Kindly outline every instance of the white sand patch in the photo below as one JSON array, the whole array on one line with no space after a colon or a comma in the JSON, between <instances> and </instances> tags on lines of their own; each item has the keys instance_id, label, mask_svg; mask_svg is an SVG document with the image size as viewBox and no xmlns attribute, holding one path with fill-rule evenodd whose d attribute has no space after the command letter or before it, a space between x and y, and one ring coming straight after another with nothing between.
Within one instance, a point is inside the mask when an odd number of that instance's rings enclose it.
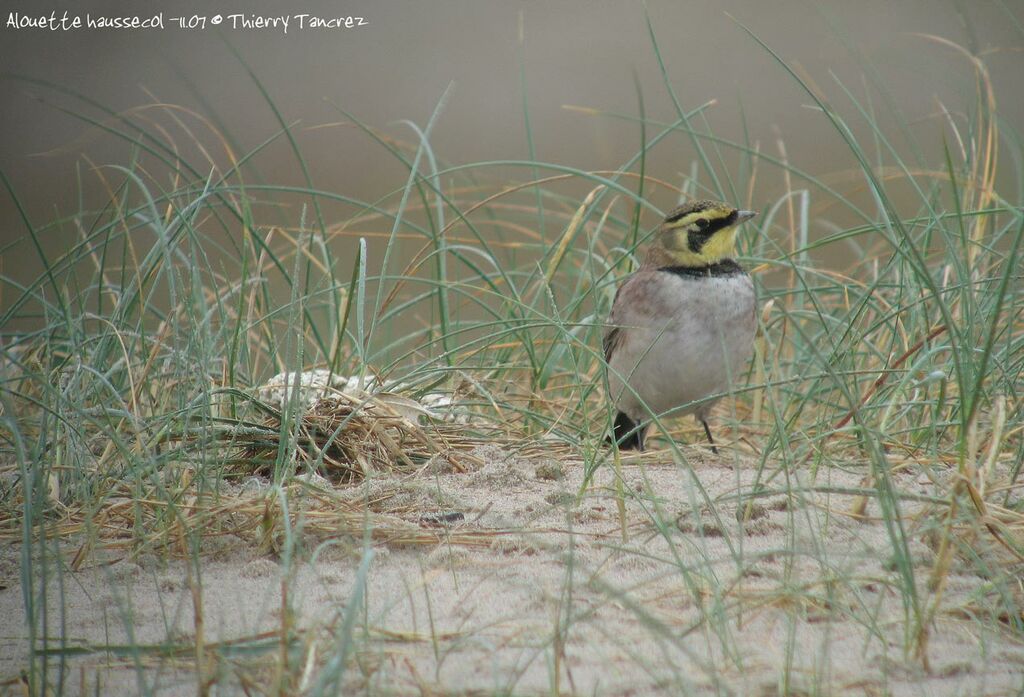
<instances>
[{"instance_id":1,"label":"white sand patch","mask_svg":"<svg viewBox=\"0 0 1024 697\"><path fill-rule=\"evenodd\" d=\"M692 470L672 464L665 453L625 461L624 472L628 539L622 539L611 466L598 470L591 488L577 498L584 473L580 462L561 461L562 479L546 474L545 461L486 446L473 454L484 463L477 471L461 474L424 472L417 478L381 478L346 491L353 500L375 500L413 523L427 513L460 512L464 520L438 528L438 544L374 546L363 597L353 618L352 649L342 681L345 690L381 694L457 691L596 694L800 694L991 695L1016 693L1024 684L1024 648L994 616L978 614L991 597L991 580L977 577L968 564L955 565L929 633L927 670L909 649L913 644L890 538L873 502L862 522L851 517L852 496L809 491L808 473L789 474L804 484L805 494L788 494L779 474L747 510L733 495L752 492L757 463L732 458L693 457ZM239 673L274 678L282 626L295 630L288 672L308 689L341 645L338 640L364 551L361 539L317 539L290 563L239 541L203 559L199 574L206 644L236 640L246 644L212 650L208 670L217 676L217 694L240 694ZM100 684L102 694L136 694L140 677L159 695L196 694L193 655L143 654L140 658L98 650L108 645L194 646L193 601L185 563L148 557L64 574L63 600L54 574L48 592L50 636L57 637L63 621L67 645L94 650L69 657L66 678L72 695ZM0 591L0 676L15 676L26 664L26 626L14 550L8 548L0 560L4 589ZM936 554L919 533L907 535L921 599ZM864 472L820 471L816 487L860 487ZM446 530L487 532L477 545L445 542ZM911 527L917 505L906 502L903 513Z\"/></svg>"}]
</instances>

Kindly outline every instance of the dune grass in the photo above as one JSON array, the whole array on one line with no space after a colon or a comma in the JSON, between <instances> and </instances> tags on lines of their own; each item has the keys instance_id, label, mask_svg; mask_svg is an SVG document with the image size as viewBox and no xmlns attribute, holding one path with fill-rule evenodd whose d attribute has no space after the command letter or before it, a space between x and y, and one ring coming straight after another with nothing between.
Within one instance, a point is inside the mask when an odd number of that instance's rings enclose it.
<instances>
[{"instance_id":1,"label":"dune grass","mask_svg":"<svg viewBox=\"0 0 1024 697\"><path fill-rule=\"evenodd\" d=\"M195 673L200 694L219 681L267 693L333 694L372 637L360 610L374 549L391 544L437 545L439 533L410 523L388 505L341 497L309 483L313 470L330 476L330 459L358 458L357 450L330 450L348 441L375 444L373 466L417 473L435 456L456 460L483 442L540 449L594 473L622 464L601 444L612 414L604 403L600 333L617 285L633 268L661 213L649 201L708 195L762 211L741 240L742 261L753 272L762 308L756 358L719 415L725 458L753 457L757 479L724 497L708 494L684 444L701 440L691 421L658 417L654 435L691 481L693 508L722 523L726 503L751 516L760 501L781 495L798 502L826 492L838 515L877 516L886 526L891 575L883 581L900 598L903 616L882 618L837 600L856 586L818 539L819 578L785 578L768 602L821 605L876 630L895 621L903 632L903 653L925 664L935 618L960 612L1024 642L1024 481L1024 342L1022 149L1018 134L999 118L983 61L965 53L976 69L976 102L954 106L970 118L948 120L943 142L924 137L909 150L880 128L873 102L836 80L827 99L762 43L849 147L843 181L813 177L779 151L715 136L708 109L684 107L658 54L675 113L662 122L646 114L587 114L632 123L640 144L633 158L608 171L587 172L536 159L449 164L432 148L431 129L444 115L444 95L427 124L384 133L339 108L340 115L404 168L405 178L370 202L319 189L310 177L301 137L261 88L281 129L244 154L212 123L164 106L120 115L63 86L33 83L79 104L68 112L91 128L132 145L129 161L93 171L109 193L108 200L39 225L29 219L7 174L2 184L22 214L23 230L0 253L35 254L40 273L27 287L3 277L0 451L0 535L19 552L29 659L20 677L33 694L64 692L75 656L103 651L136 673L140 693L152 692L151 671L167 664ZM252 540L291 569L343 533L366 547L350 599L325 625L327 638L312 658L289 608L285 574L279 632L226 642L207 641L200 588L208 543L215 538ZM78 646L53 593L79 568L146 554L188 561L195 633L156 644ZM297 387L276 408L260 403L255 388L276 372L313 367L376 381L408 401L442 394L472 418L401 433L424 446L383 446L359 409L379 419L395 403L363 401L312 431ZM705 609L706 638L719 653L707 670L744 661L733 653L735 621L754 602L720 581L722 565L741 571L752 562L741 535L728 535L729 559L710 559L669 532L671 517L653 502L647 513L673 551L666 563ZM647 154L670 138L692 144L694 165L683 182L658 181L645 172ZM262 149L285 140L307 180L302 187L285 187L258 175ZM956 563L986 578L971 608L945 604L944 586ZM572 628L573 566L566 565L566 613L553 621L551 692L563 690L558 643ZM632 610L652 634L678 643L677 629L645 613L622 588L606 594ZM455 529L445 536L452 545L487 545L500 531ZM271 484L259 498L245 495L239 484L256 472ZM832 486L830 470L858 473L858 488ZM763 182L784 180L787 192L772 201L761 197ZM913 558L910 544L925 539L933 553L924 564ZM343 489L367 473L353 470L330 484ZM779 555L803 555L791 535ZM790 527L810 525L793 506ZM176 140L203 155L186 160ZM780 693L794 690L781 666ZM832 225L830 211L858 222ZM53 255L53 237L71 241ZM121 618L132 626L127 600Z\"/></svg>"}]
</instances>

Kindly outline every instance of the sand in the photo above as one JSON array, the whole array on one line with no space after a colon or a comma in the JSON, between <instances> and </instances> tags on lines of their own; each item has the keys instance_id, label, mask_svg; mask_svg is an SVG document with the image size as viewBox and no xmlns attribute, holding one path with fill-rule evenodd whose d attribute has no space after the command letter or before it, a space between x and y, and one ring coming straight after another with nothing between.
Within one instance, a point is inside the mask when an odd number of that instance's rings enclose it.
<instances>
[{"instance_id":1,"label":"sand","mask_svg":"<svg viewBox=\"0 0 1024 697\"><path fill-rule=\"evenodd\" d=\"M981 565L955 555L939 609L930 625L926 661L914 656L891 543L876 503L870 502L863 517L850 515L853 497L834 493L786 494L786 476L792 489L862 487L866 467L832 468L775 475L768 488L776 493L759 498L741 523L730 495L749 491L758 473L758 460L726 450L717 458L701 447L686 448L688 465L677 465L664 450L629 460L623 466L628 539L622 537L611 467L597 471L592 488L577 502L584 466L576 460L527 459L493 446L474 452L483 466L475 472L376 478L358 490L382 497L412 523L426 514L463 513L453 529L490 531L474 546L441 542L431 545L365 544L350 536L311 539L291 561L243 540L221 539L203 550L200 582L206 643L248 639L251 651L235 650L206 668L217 680L211 694L261 694L274 684L281 624L288 619L299 637L290 656L291 693L311 692L326 662L339 652L338 638L363 559L369 561L364 600L354 615L353 646L342 680L344 694L540 694L619 695L731 694L1008 695L1024 691L1024 647L992 608L993 580L976 575ZM197 693L194 655L115 655L96 648L106 645L194 644L193 603L186 564L180 560L145 555L65 573L63 580L65 643L88 650L68 657L64 676L66 693L132 694L189 695ZM0 673L10 694L20 694L16 678L27 665L26 627L15 545L0 559ZM921 506L910 502L903 510L915 576L922 598L935 558ZM50 579L50 636L60 637L60 585ZM895 481L903 492L934 493L932 482L906 473ZM974 539L978 556L999 553L983 530ZM292 614L281 611L284 575ZM255 480L246 485L255 498L268 483ZM701 487L716 504L710 514ZM48 666L57 676L57 657Z\"/></svg>"}]
</instances>

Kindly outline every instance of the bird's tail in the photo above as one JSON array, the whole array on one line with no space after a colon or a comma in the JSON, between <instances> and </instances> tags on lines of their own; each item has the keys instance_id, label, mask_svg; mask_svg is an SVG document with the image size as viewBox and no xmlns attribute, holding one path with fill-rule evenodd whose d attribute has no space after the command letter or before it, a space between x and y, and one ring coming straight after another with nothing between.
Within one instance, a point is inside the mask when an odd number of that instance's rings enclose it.
<instances>
[{"instance_id":1,"label":"bird's tail","mask_svg":"<svg viewBox=\"0 0 1024 697\"><path fill-rule=\"evenodd\" d=\"M644 433L646 430L646 426L642 426L637 422L633 421L630 417L620 410L616 416L613 429L614 441L618 441L620 450L637 450L642 451L644 448ZM610 443L614 442L611 435L605 439Z\"/></svg>"}]
</instances>

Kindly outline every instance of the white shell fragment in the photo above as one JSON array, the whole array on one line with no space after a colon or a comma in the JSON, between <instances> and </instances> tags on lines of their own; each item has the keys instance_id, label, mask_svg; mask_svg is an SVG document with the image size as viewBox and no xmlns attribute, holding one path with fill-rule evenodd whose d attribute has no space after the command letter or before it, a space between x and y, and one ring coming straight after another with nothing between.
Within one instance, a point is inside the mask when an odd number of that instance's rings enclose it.
<instances>
[{"instance_id":1,"label":"white shell fragment","mask_svg":"<svg viewBox=\"0 0 1024 697\"><path fill-rule=\"evenodd\" d=\"M277 374L257 389L257 396L260 401L276 409L282 409L292 399L304 410L308 410L320 400L341 395L371 395L414 424L432 420L463 424L470 423L472 416L467 408L457 404L451 393L431 393L424 395L418 400L388 390L396 382L390 381L381 383L372 375L362 376L361 385L359 376L347 376L334 373L326 369L314 369L305 371L288 371Z\"/></svg>"},{"instance_id":2,"label":"white shell fragment","mask_svg":"<svg viewBox=\"0 0 1024 697\"><path fill-rule=\"evenodd\" d=\"M340 394L356 394L361 391L372 392L376 386L377 380L372 376L364 376L361 390L358 376L351 377L337 374L325 369L315 369L306 371L288 371L277 374L257 389L257 397L269 406L280 409L293 398L303 407L307 409L319 400Z\"/></svg>"}]
</instances>

